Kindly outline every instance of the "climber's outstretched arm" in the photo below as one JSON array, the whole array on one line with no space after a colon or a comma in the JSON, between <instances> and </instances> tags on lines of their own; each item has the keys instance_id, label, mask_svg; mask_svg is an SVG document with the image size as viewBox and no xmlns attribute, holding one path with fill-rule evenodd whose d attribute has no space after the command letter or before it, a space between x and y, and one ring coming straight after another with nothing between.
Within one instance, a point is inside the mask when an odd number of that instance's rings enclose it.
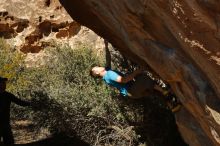
<instances>
[{"instance_id":1,"label":"climber's outstretched arm","mask_svg":"<svg viewBox=\"0 0 220 146\"><path fill-rule=\"evenodd\" d=\"M127 83L132 80L134 79L134 77L143 72L143 69L141 68L142 69L138 69L131 73L131 74L124 76L118 76L116 80L116 82L121 83Z\"/></svg>"},{"instance_id":2,"label":"climber's outstretched arm","mask_svg":"<svg viewBox=\"0 0 220 146\"><path fill-rule=\"evenodd\" d=\"M105 47L105 52L106 62L106 66L107 68L111 68L111 55L108 47L108 43L105 39L104 41Z\"/></svg>"}]
</instances>

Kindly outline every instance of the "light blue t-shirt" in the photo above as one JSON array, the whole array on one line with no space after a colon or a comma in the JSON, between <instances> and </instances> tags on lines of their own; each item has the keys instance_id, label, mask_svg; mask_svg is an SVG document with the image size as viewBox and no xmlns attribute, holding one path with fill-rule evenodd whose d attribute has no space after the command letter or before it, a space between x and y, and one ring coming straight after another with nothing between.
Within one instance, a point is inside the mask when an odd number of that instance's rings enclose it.
<instances>
[{"instance_id":1,"label":"light blue t-shirt","mask_svg":"<svg viewBox=\"0 0 220 146\"><path fill-rule=\"evenodd\" d=\"M104 79L105 83L111 86L115 87L119 90L121 95L126 96L128 95L127 89L127 85L125 84L116 82L116 81L118 77L119 75L120 77L119 73L118 73L115 71L111 70L107 70L105 75L103 77L103 81Z\"/></svg>"}]
</instances>

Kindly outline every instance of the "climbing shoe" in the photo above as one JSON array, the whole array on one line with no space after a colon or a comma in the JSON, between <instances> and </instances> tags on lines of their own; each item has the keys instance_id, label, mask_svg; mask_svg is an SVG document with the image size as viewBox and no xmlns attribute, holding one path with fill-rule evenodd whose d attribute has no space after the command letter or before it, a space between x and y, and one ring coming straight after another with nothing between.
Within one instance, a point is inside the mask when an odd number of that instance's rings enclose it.
<instances>
[{"instance_id":1,"label":"climbing shoe","mask_svg":"<svg viewBox=\"0 0 220 146\"><path fill-rule=\"evenodd\" d=\"M167 103L168 109L169 109L174 113L178 112L181 108L182 107L181 103L177 103L175 104L171 103Z\"/></svg>"},{"instance_id":2,"label":"climbing shoe","mask_svg":"<svg viewBox=\"0 0 220 146\"><path fill-rule=\"evenodd\" d=\"M161 88L163 89L162 94L165 96L169 96L169 95L171 92L171 87L169 85L165 85L167 86Z\"/></svg>"},{"instance_id":3,"label":"climbing shoe","mask_svg":"<svg viewBox=\"0 0 220 146\"><path fill-rule=\"evenodd\" d=\"M178 101L176 96L173 94L170 93L166 95L165 98L168 109L170 109L173 113L178 112L181 108L182 104Z\"/></svg>"}]
</instances>

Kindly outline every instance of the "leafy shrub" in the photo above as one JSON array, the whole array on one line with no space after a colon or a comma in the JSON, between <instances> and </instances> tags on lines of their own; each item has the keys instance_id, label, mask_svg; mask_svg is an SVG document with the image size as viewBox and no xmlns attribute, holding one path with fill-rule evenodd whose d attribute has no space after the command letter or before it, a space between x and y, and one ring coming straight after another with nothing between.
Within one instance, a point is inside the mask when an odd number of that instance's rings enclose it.
<instances>
[{"instance_id":1,"label":"leafy shrub","mask_svg":"<svg viewBox=\"0 0 220 146\"><path fill-rule=\"evenodd\" d=\"M35 122L36 126L35 132L37 133L43 128L41 127L47 128L53 133L62 132L66 132L69 134L76 134L88 142L92 143L97 142L97 134L104 130L106 135L101 136L112 140L111 144L116 143L127 144L132 142L136 139L132 131L129 139L124 138L119 133L118 137L114 129L110 131L106 128L110 125L120 125L123 130L123 126L128 127L122 108L118 106L118 101L110 97L115 96L115 91L106 86L98 79L93 79L89 74L91 67L95 64L103 65L103 59L95 55L95 52L82 45L73 49L68 46L59 46L46 48L44 52L48 56L45 60L44 65L37 67L26 67L24 63L25 55L20 53L21 52L12 49L2 40L0 40L0 68L1 66L0 74L1 76L8 77L10 80L8 84L8 90L21 98L32 101L35 106L34 109L21 108L17 106L13 106L12 111L12 117L16 119L28 118ZM117 138L115 141L111 138L115 137L111 134L114 133Z\"/></svg>"},{"instance_id":2,"label":"leafy shrub","mask_svg":"<svg viewBox=\"0 0 220 146\"><path fill-rule=\"evenodd\" d=\"M0 39L0 76L9 78L10 83L11 83L16 81L16 80L20 75L24 67L24 59L25 55L16 50L11 48L4 40L5 39ZM12 84L9 84L9 86L8 88L12 87L10 85Z\"/></svg>"},{"instance_id":3,"label":"leafy shrub","mask_svg":"<svg viewBox=\"0 0 220 146\"><path fill-rule=\"evenodd\" d=\"M34 93L41 92L46 94L49 98L54 100L60 104L64 107L71 108L86 108L90 109L88 113L90 115L96 114L99 116L103 116L105 113L105 106L106 102L109 102L108 104L112 104L108 101L111 93L107 87L101 83L97 86L97 81L89 76L89 71L92 65L99 63L99 59L94 56L92 51L84 47L80 47L76 49L72 49L67 46L62 48L58 47L54 48L48 48L46 53L49 53L49 58L45 66L39 69L32 71L32 75L29 75L30 79L32 83L31 92Z\"/></svg>"}]
</instances>

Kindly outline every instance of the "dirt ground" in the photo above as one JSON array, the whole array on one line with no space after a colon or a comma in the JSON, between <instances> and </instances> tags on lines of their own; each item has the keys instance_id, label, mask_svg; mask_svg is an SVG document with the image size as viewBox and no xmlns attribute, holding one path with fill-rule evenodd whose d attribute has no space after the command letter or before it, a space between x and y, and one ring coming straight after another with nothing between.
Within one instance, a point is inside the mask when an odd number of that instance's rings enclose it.
<instances>
[{"instance_id":1,"label":"dirt ground","mask_svg":"<svg viewBox=\"0 0 220 146\"><path fill-rule=\"evenodd\" d=\"M122 99L117 98L119 106L123 111L127 105L132 111L132 109L138 112L139 117L135 117L133 120L129 119L126 120L129 126L133 126L136 132L136 133L140 135L139 142L148 144L145 146L188 146L182 139L175 123L175 118L173 113L164 106L163 102L162 97L154 96L149 97L138 100L134 100ZM94 133L89 133L95 129L86 129L86 131L82 131L84 127L93 125L95 127L102 127L106 124L103 125L104 122L99 122L103 119L94 119L87 123L83 123L79 126L81 131L74 131L77 133L82 133L82 137L73 136L69 136L64 133L60 133L53 135L51 135L48 129L44 128L40 129L36 134L36 125L32 121L24 120L12 120L12 127L16 144L16 146L90 146L90 144L80 139L85 139L90 137ZM79 125L79 123L76 124Z\"/></svg>"},{"instance_id":2,"label":"dirt ground","mask_svg":"<svg viewBox=\"0 0 220 146\"><path fill-rule=\"evenodd\" d=\"M65 133L60 133L55 135L51 135L47 129L42 129L40 133L36 134L34 130L34 125L31 121L25 120L22 120L18 121L13 121L12 123L12 127L15 140L15 146L91 146L87 143L82 141L77 137L70 137L64 134ZM0 145L0 146L4 146L1 142Z\"/></svg>"}]
</instances>

